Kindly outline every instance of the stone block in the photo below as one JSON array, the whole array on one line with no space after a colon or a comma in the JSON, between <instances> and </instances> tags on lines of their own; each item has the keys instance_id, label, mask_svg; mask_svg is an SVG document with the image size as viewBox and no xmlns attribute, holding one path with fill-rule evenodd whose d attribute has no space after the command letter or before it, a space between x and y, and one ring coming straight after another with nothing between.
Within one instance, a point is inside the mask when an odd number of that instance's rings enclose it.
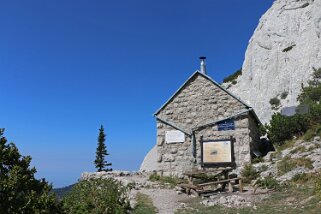
<instances>
[{"instance_id":1,"label":"stone block","mask_svg":"<svg viewBox=\"0 0 321 214\"><path fill-rule=\"evenodd\" d=\"M162 162L162 154L158 154L157 157L157 162L160 162L158 163Z\"/></svg>"},{"instance_id":2,"label":"stone block","mask_svg":"<svg viewBox=\"0 0 321 214\"><path fill-rule=\"evenodd\" d=\"M183 156L184 155L184 151L178 151L177 156Z\"/></svg>"},{"instance_id":3,"label":"stone block","mask_svg":"<svg viewBox=\"0 0 321 214\"><path fill-rule=\"evenodd\" d=\"M175 160L175 156L171 154L164 154L163 157L163 161L166 162L174 162Z\"/></svg>"},{"instance_id":4,"label":"stone block","mask_svg":"<svg viewBox=\"0 0 321 214\"><path fill-rule=\"evenodd\" d=\"M157 145L159 146L163 146L163 145L165 141L164 137L162 136L158 136L157 139Z\"/></svg>"},{"instance_id":5,"label":"stone block","mask_svg":"<svg viewBox=\"0 0 321 214\"><path fill-rule=\"evenodd\" d=\"M178 149L176 148L172 148L170 151L171 154L176 154L178 151Z\"/></svg>"}]
</instances>

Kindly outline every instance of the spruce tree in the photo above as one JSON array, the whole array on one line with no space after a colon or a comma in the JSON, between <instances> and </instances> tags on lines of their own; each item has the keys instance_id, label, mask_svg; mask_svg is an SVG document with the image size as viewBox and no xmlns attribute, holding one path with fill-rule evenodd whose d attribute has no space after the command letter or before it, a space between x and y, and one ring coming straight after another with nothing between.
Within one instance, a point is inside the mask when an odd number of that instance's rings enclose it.
<instances>
[{"instance_id":1,"label":"spruce tree","mask_svg":"<svg viewBox=\"0 0 321 214\"><path fill-rule=\"evenodd\" d=\"M104 168L110 166L113 164L107 162L104 157L109 155L107 151L105 143L105 139L106 135L105 135L103 126L101 124L100 130L99 128L98 145L96 151L96 158L94 162L95 164L95 166L98 172L105 171L112 171L112 169L110 168Z\"/></svg>"}]
</instances>

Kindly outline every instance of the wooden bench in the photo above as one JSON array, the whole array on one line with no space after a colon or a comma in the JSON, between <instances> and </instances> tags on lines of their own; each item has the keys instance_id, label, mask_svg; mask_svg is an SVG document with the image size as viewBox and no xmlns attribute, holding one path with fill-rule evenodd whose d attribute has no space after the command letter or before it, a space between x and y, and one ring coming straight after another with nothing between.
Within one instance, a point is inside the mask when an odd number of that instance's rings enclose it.
<instances>
[{"instance_id":1,"label":"wooden bench","mask_svg":"<svg viewBox=\"0 0 321 214\"><path fill-rule=\"evenodd\" d=\"M212 171L207 171L195 170L191 172L188 172L184 173L188 178L188 184L180 184L179 186L188 194L192 194L197 196L201 195L208 194L215 192L219 190L224 191L224 190L227 184L228 186L228 192L233 192L233 185L236 185L238 182L238 187L240 192L243 192L242 178L229 178L229 172L233 170L230 168L219 168L215 169L210 170ZM220 185L218 184L222 184L219 188L213 189L214 184L215 185Z\"/></svg>"}]
</instances>

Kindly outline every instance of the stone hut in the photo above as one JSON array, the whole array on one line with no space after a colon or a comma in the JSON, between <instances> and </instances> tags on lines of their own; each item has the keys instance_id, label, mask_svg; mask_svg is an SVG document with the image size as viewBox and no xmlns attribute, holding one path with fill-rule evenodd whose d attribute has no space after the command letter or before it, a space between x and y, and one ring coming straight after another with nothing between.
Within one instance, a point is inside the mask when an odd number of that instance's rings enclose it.
<instances>
[{"instance_id":1,"label":"stone hut","mask_svg":"<svg viewBox=\"0 0 321 214\"><path fill-rule=\"evenodd\" d=\"M165 176L178 176L187 171L197 168L207 169L212 167L223 166L239 167L250 162L253 152L257 151L260 140L258 126L260 122L252 108L211 78L206 74L205 61L205 57L201 57L201 71L197 71L190 76L187 80L161 108L154 114L157 121L157 160L158 170Z\"/></svg>"}]
</instances>

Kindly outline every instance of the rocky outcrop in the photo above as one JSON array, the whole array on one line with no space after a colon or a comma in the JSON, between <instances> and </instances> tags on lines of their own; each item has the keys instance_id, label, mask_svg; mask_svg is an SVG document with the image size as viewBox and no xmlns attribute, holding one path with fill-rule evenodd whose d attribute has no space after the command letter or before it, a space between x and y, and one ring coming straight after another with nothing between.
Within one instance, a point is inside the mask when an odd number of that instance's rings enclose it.
<instances>
[{"instance_id":1,"label":"rocky outcrop","mask_svg":"<svg viewBox=\"0 0 321 214\"><path fill-rule=\"evenodd\" d=\"M316 136L313 140L309 141L297 140L294 145L281 151L273 152L269 153L265 158L264 156L264 162L258 163L253 165L256 171L260 172L260 179L268 177L272 177L281 183L286 182L292 180L296 176L302 174L315 174L320 172L321 166L321 143L320 136ZM284 167L286 167L286 171L284 171Z\"/></svg>"},{"instance_id":2,"label":"rocky outcrop","mask_svg":"<svg viewBox=\"0 0 321 214\"><path fill-rule=\"evenodd\" d=\"M237 78L237 84L225 84L228 89L238 96L244 101L254 108L260 119L265 123L269 121L273 112L278 111L283 107L292 106L297 104L297 97L301 90L302 85L306 85L312 74L314 68L321 68L321 0L276 0L271 7L262 17L252 37L249 42L242 68L242 75ZM273 108L269 102L271 98L278 98L280 101L280 105Z\"/></svg>"},{"instance_id":3,"label":"rocky outcrop","mask_svg":"<svg viewBox=\"0 0 321 214\"><path fill-rule=\"evenodd\" d=\"M140 167L139 171L144 172L151 172L156 171L158 170L157 153L157 146L155 145L148 153L145 157Z\"/></svg>"}]
</instances>

